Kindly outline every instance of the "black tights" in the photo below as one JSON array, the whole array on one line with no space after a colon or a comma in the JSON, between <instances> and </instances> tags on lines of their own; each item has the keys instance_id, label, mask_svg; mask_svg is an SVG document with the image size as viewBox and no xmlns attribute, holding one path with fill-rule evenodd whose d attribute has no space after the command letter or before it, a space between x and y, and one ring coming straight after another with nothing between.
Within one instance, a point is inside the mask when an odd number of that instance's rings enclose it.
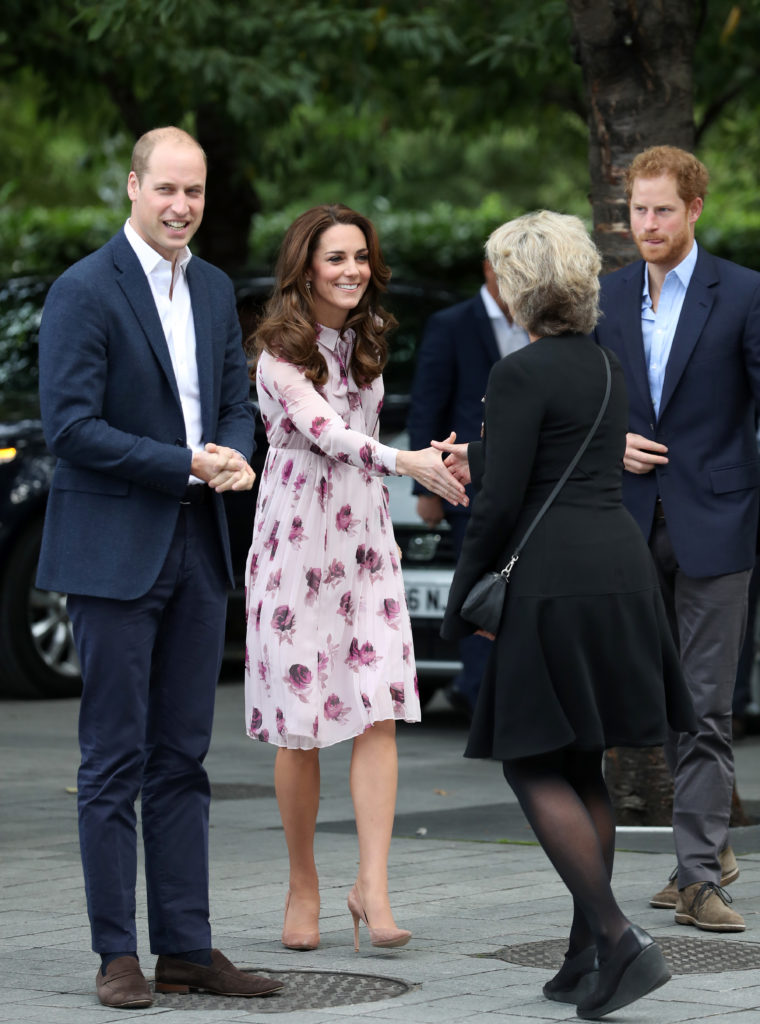
<instances>
[{"instance_id":1,"label":"black tights","mask_svg":"<svg viewBox=\"0 0 760 1024\"><path fill-rule=\"evenodd\" d=\"M503 772L540 844L573 897L574 911L567 956L573 956L591 944L596 944L601 959L605 960L629 924L615 900L610 885L614 854L615 825L614 814L602 772L602 752L563 750L503 762Z\"/></svg>"}]
</instances>

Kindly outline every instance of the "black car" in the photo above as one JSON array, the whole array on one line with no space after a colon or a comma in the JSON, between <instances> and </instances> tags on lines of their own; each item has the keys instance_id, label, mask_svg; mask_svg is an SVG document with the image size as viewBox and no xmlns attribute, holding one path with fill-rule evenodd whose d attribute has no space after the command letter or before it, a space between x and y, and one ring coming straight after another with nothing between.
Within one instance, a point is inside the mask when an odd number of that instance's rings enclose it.
<instances>
[{"instance_id":1,"label":"black car","mask_svg":"<svg viewBox=\"0 0 760 1024\"><path fill-rule=\"evenodd\" d=\"M51 280L16 277L0 285L0 696L21 698L69 696L80 693L81 679L63 594L38 590L34 585L45 508L55 460L44 443L37 392L37 340L42 308ZM447 528L429 530L416 516L408 478L388 478L394 527L401 551L407 600L412 622L422 701L460 668L455 650L440 639L438 632L454 562ZM434 311L457 300L457 296L422 286L391 285L387 304L401 324L392 341L392 355L385 373L386 397L383 414L383 441L402 447L406 442L403 434L416 347L426 318ZM240 575L231 598L227 621L226 658L242 660L244 641L242 575L251 538L256 490L244 494L225 494L234 564ZM251 329L272 284L271 278L252 278L236 283L239 313L245 336ZM259 475L267 447L263 428L257 416L257 446L253 467Z\"/></svg>"}]
</instances>

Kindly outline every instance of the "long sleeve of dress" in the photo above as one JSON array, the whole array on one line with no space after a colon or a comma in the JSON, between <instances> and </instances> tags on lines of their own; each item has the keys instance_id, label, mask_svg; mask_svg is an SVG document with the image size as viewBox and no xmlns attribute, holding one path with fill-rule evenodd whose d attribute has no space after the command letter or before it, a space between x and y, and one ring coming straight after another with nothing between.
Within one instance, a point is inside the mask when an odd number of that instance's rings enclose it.
<instances>
[{"instance_id":1,"label":"long sleeve of dress","mask_svg":"<svg viewBox=\"0 0 760 1024\"><path fill-rule=\"evenodd\" d=\"M372 436L350 428L307 378L301 369L285 361L263 353L257 371L257 385L261 410L270 445L293 448L295 440L301 441L301 446L317 449L330 458L351 465L372 476L382 476L396 473L396 449L382 444ZM298 439L292 437L295 432L299 435Z\"/></svg>"}]
</instances>

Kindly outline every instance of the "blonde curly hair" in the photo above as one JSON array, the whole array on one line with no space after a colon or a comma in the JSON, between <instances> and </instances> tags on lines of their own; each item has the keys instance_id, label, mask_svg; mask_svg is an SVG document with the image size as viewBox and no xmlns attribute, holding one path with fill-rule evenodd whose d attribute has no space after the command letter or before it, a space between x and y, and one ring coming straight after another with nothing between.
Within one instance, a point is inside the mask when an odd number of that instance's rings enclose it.
<instances>
[{"instance_id":1,"label":"blonde curly hair","mask_svg":"<svg viewBox=\"0 0 760 1024\"><path fill-rule=\"evenodd\" d=\"M550 336L566 333L590 334L599 319L599 274L603 262L582 221L578 217L542 210L524 215L506 223L492 233L486 244L486 255L496 273L500 295L509 308L514 319L533 336Z\"/></svg>"}]
</instances>

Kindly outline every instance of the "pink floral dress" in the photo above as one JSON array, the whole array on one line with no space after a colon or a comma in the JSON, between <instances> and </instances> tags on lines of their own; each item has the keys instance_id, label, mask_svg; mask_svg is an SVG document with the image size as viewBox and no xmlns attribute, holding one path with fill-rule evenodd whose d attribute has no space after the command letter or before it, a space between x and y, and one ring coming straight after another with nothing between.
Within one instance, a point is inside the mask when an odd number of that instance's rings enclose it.
<instances>
[{"instance_id":1,"label":"pink floral dress","mask_svg":"<svg viewBox=\"0 0 760 1024\"><path fill-rule=\"evenodd\" d=\"M358 735L378 721L395 718L410 722L420 721L420 709L409 619L383 476L395 473L396 450L377 441L383 390L381 378L360 389L347 372L354 335L320 327L317 342L328 366L329 377L325 387L316 387L298 367L263 352L257 367L257 392L269 447L259 489L252 542L246 569L246 613L245 712L247 733L254 738L290 748L324 747Z\"/></svg>"}]
</instances>

